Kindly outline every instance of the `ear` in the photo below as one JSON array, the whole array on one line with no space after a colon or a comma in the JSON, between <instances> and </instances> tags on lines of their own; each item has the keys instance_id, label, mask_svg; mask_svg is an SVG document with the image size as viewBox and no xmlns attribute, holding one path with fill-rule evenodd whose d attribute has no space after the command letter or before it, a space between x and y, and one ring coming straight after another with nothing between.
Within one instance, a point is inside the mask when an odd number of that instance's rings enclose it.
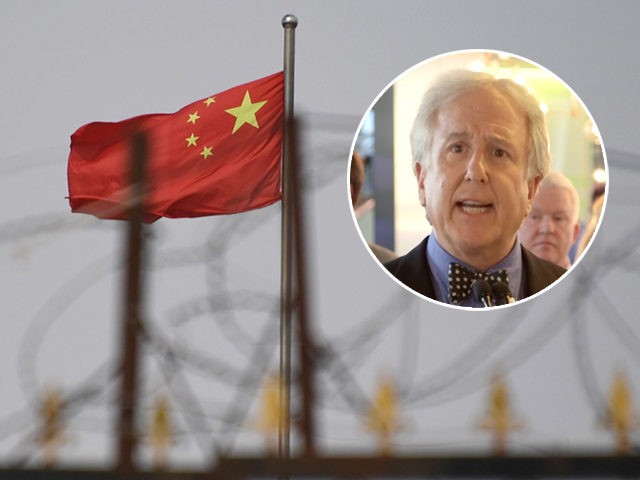
<instances>
[{"instance_id":1,"label":"ear","mask_svg":"<svg viewBox=\"0 0 640 480\"><path fill-rule=\"evenodd\" d=\"M414 164L414 173L416 177L418 185L418 191L419 201L422 206L426 208L426 200L425 189L424 185L426 178L426 170L419 161Z\"/></svg>"},{"instance_id":2,"label":"ear","mask_svg":"<svg viewBox=\"0 0 640 480\"><path fill-rule=\"evenodd\" d=\"M532 204L534 198L537 193L540 183L543 177L537 174L536 176L527 180L527 186L528 190L527 195L527 206L526 210L525 217L529 214Z\"/></svg>"}]
</instances>

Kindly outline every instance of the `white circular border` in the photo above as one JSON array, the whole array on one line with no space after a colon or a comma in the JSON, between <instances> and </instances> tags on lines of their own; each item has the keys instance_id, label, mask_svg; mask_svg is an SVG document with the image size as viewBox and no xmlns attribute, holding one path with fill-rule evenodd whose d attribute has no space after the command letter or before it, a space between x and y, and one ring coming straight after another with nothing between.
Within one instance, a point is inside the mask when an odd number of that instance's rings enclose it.
<instances>
[{"instance_id":1,"label":"white circular border","mask_svg":"<svg viewBox=\"0 0 640 480\"><path fill-rule=\"evenodd\" d=\"M582 100L568 84L553 72L538 63L520 55L500 50L490 49L462 49L443 53L428 58L410 67L399 74L380 91L363 114L355 133L350 150L347 168L346 183L347 197L351 211L352 220L363 245L373 259L384 272L396 283L412 294L439 306L446 307L461 311L474 312L493 312L503 309L523 304L538 297L557 285L569 275L572 271L586 256L598 233L604 217L608 201L610 186L609 169L606 151L601 133L591 113ZM352 158L356 142L366 117L382 96L403 76L425 64L447 56L457 55L467 53L491 53L516 58L547 72L563 85L579 103L594 127L597 135L600 140L600 148L602 152L606 179L605 184L603 206L595 229L590 240L582 253L563 275L542 290L534 294L510 304L484 308L477 308L453 305L430 298L412 289L394 276L386 268L377 258L370 248L360 229L351 200L350 173Z\"/></svg>"}]
</instances>

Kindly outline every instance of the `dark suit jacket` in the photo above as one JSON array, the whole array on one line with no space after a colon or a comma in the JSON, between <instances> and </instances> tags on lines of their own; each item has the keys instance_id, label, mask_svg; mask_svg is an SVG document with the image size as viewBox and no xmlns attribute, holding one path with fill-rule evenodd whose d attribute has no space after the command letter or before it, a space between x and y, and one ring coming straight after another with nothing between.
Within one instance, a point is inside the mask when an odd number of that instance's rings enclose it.
<instances>
[{"instance_id":1,"label":"dark suit jacket","mask_svg":"<svg viewBox=\"0 0 640 480\"><path fill-rule=\"evenodd\" d=\"M431 273L426 256L426 247L428 236L421 243L405 255L384 264L388 271L409 288L429 298L436 299L431 278ZM559 278L567 271L563 268L536 256L522 246L525 280L525 298L542 290Z\"/></svg>"}]
</instances>

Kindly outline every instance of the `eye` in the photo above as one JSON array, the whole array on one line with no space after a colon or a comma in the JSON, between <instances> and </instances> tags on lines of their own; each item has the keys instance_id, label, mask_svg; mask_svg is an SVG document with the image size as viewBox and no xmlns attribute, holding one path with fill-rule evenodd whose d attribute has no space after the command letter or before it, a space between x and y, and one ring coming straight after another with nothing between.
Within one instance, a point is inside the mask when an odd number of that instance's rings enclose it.
<instances>
[{"instance_id":1,"label":"eye","mask_svg":"<svg viewBox=\"0 0 640 480\"><path fill-rule=\"evenodd\" d=\"M498 158L503 158L508 156L508 152L500 148L496 148L494 151L494 156Z\"/></svg>"},{"instance_id":2,"label":"eye","mask_svg":"<svg viewBox=\"0 0 640 480\"><path fill-rule=\"evenodd\" d=\"M450 149L452 153L463 153L464 151L464 147L462 144L458 143L454 144L453 144Z\"/></svg>"}]
</instances>

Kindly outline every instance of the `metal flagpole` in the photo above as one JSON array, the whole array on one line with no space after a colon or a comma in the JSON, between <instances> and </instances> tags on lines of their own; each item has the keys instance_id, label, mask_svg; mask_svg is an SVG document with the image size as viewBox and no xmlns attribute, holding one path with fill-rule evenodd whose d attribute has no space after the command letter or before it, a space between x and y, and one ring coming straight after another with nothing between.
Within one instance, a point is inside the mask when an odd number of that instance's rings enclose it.
<instances>
[{"instance_id":1,"label":"metal flagpole","mask_svg":"<svg viewBox=\"0 0 640 480\"><path fill-rule=\"evenodd\" d=\"M292 290L293 284L292 252L293 232L293 209L291 191L292 178L289 125L293 115L295 39L295 30L299 20L293 15L289 14L282 17L282 25L284 29L284 119L282 165L282 212L281 235L281 308L280 331L280 419L279 431L278 452L280 460L288 460L290 456L290 404L291 382L291 335L293 294Z\"/></svg>"}]
</instances>

